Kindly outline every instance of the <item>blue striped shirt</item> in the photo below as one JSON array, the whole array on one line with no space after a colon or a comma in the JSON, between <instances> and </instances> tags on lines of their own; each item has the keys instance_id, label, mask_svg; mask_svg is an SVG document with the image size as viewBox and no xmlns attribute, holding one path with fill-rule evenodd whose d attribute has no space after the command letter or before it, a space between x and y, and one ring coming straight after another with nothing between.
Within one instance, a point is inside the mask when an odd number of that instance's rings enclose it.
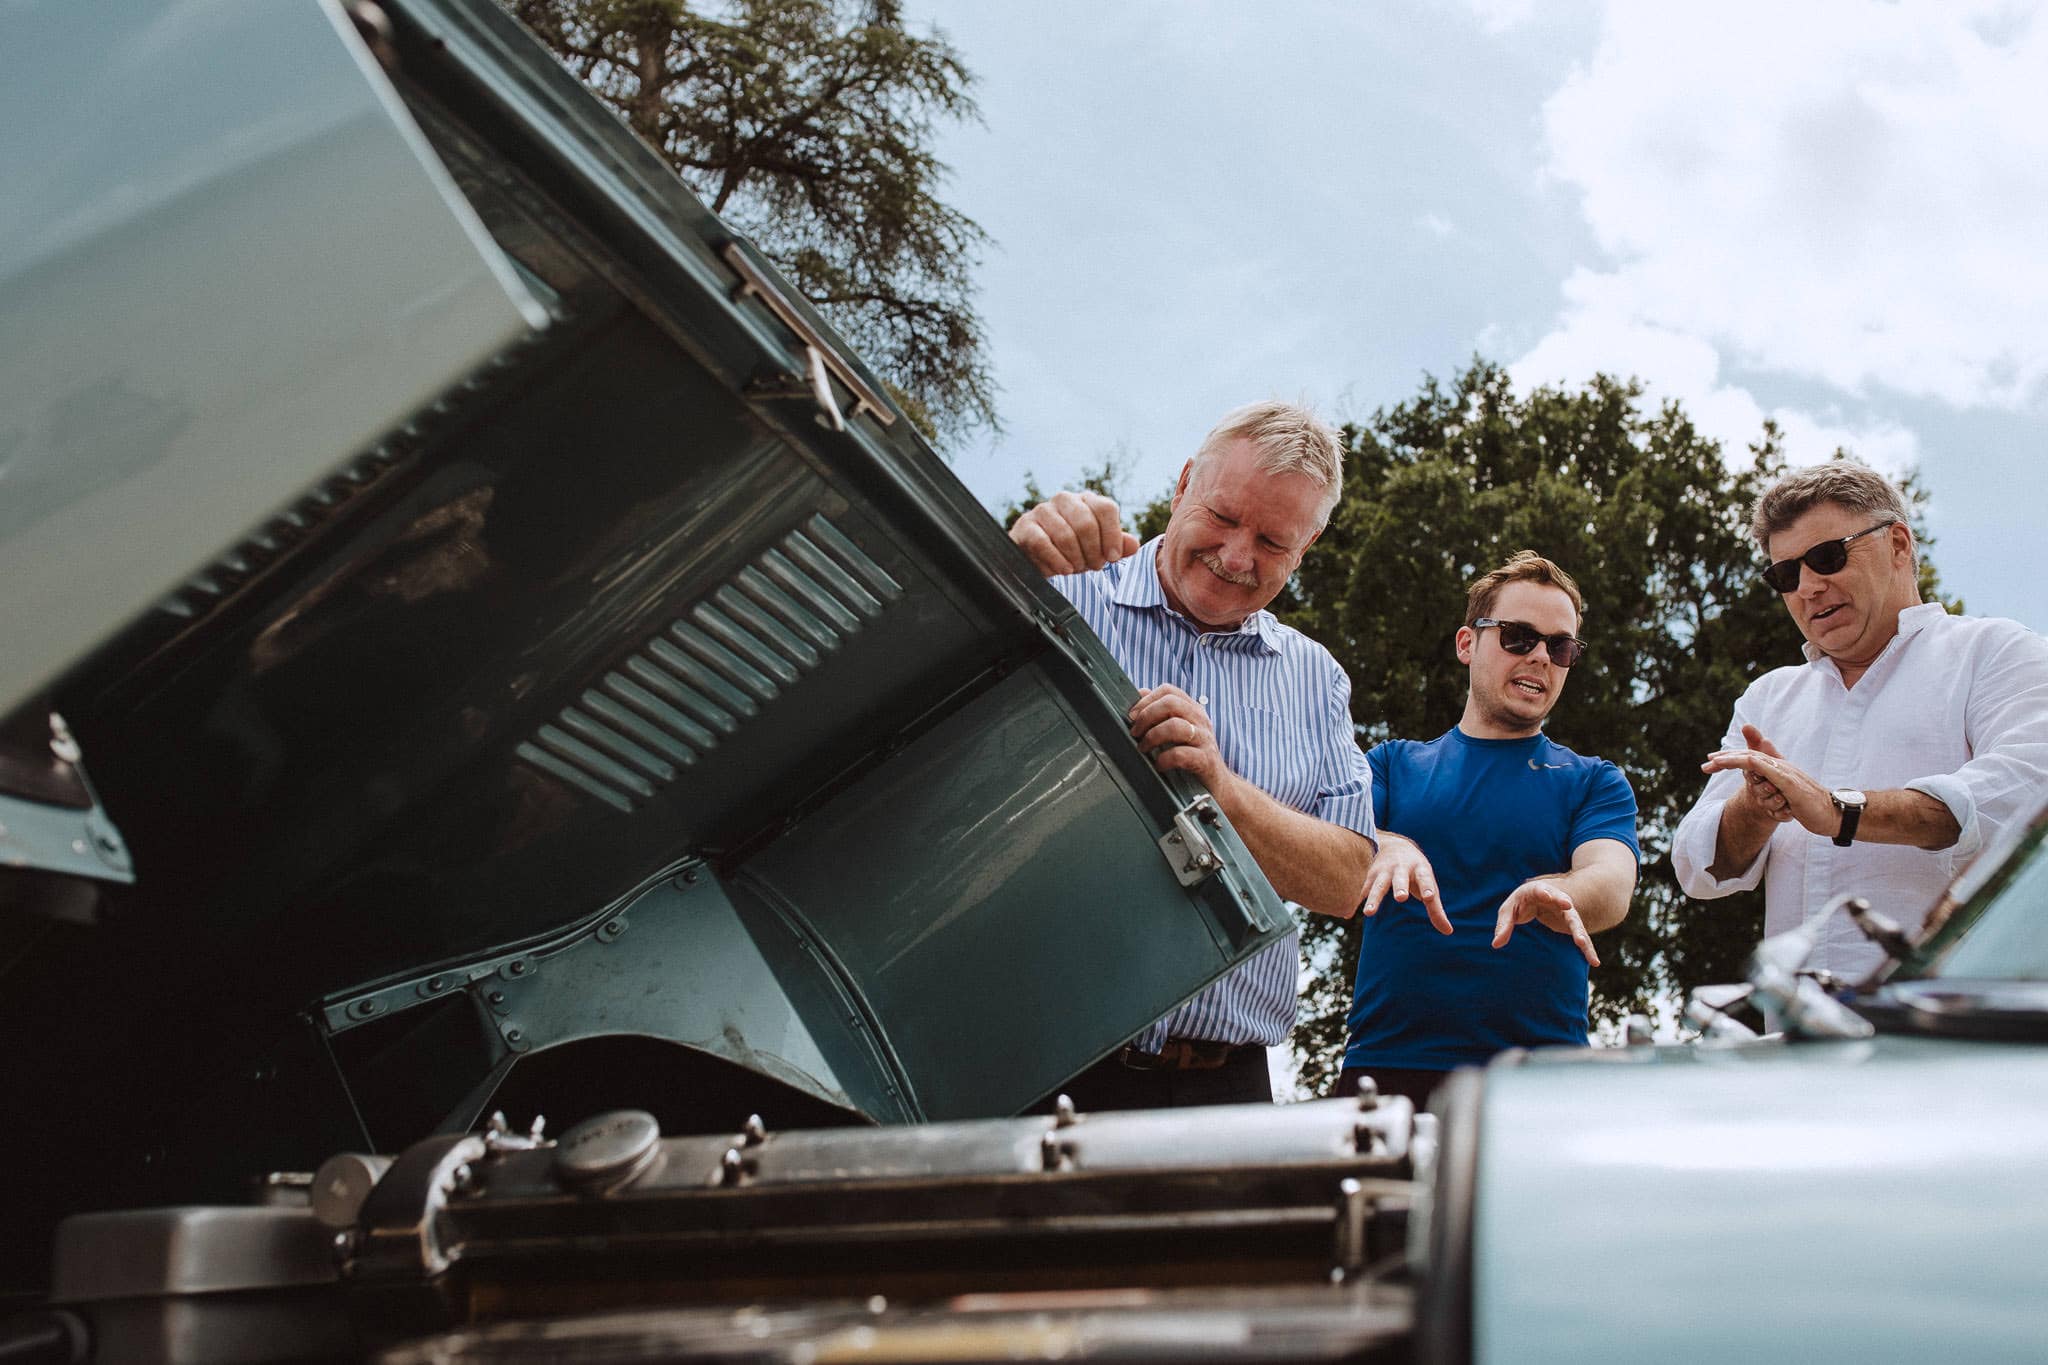
<instances>
[{"instance_id":1,"label":"blue striped shirt","mask_svg":"<svg viewBox=\"0 0 2048 1365\"><path fill-rule=\"evenodd\" d=\"M1195 698L1210 717L1222 758L1232 771L1294 809L1373 838L1371 775L1366 758L1358 747L1349 708L1348 676L1325 649L1261 609L1234 631L1202 632L1168 606L1156 566L1161 541L1155 537L1135 555L1097 572L1050 578L1049 582L1070 600L1140 689L1172 683ZM1287 1040L1295 1019L1299 966L1298 935L1290 933L1229 973L1132 1040L1137 1048L1157 1052L1168 1037L1275 1046Z\"/></svg>"}]
</instances>

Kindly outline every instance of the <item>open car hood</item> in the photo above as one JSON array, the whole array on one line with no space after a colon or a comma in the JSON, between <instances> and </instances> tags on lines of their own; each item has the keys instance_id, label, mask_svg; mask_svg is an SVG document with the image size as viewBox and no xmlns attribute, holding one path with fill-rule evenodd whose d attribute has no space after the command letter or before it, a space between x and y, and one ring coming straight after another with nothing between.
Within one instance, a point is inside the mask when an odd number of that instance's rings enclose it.
<instances>
[{"instance_id":1,"label":"open car hood","mask_svg":"<svg viewBox=\"0 0 2048 1365\"><path fill-rule=\"evenodd\" d=\"M153 137L193 163L237 147L236 195L201 189L132 210L112 233L53 246L83 257L71 275L16 261L4 382L25 413L57 403L60 378L20 363L102 305L65 284L113 241L129 290L119 370L142 404L204 415L204 465L226 487L261 483L280 459L319 475L255 517L147 480L191 453L175 422L151 468L124 467L118 441L67 449L107 508L130 495L216 548L143 606L102 599L95 648L10 705L15 739L63 713L128 863L87 914L48 865L12 886L0 991L9 1098L46 1131L7 1134L23 1167L54 1172L47 1208L194 1199L263 1170L304 1169L336 1149L384 1150L474 1124L491 1105L575 1092L569 1109L638 1104L688 1132L733 1123L715 1101L760 1103L738 1074L774 1078L787 1115L900 1121L1014 1113L1291 926L1287 912L1199 787L1154 773L1124 731L1130 683L808 306L510 20L482 0L399 4L383 68L334 5L302 10L249 0L238 9L301 74L291 87L152 105ZM378 239L405 300L338 267L335 214L366 203L365 232L402 201L409 227ZM218 47L157 36L149 91L217 83ZM322 420L239 422L219 407L323 381ZM291 166L316 150L348 183L322 214L293 212ZM195 265L253 286L211 298L197 319L156 282ZM129 561L85 519L60 541L63 577ZM210 374L255 376L240 389L185 393L175 355L198 348ZM348 108L322 124L283 117L310 82ZM420 278L407 238L447 247L436 276ZM403 384L333 384L360 363ZM10 597L9 634L41 608Z\"/></svg>"}]
</instances>

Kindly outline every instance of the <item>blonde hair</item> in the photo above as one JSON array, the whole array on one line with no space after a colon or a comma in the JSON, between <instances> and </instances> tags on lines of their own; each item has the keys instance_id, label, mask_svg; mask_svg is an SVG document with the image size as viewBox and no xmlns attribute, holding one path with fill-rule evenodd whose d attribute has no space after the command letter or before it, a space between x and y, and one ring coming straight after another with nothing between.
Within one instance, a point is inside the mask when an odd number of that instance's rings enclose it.
<instances>
[{"instance_id":1,"label":"blonde hair","mask_svg":"<svg viewBox=\"0 0 2048 1365\"><path fill-rule=\"evenodd\" d=\"M1231 441L1242 438L1251 442L1261 468L1269 474L1300 473L1317 482L1324 489L1318 510L1318 527L1324 526L1341 495L1343 455L1341 442L1335 430L1301 405L1267 399L1241 407L1226 415L1206 436L1191 461L1189 476L1192 483L1207 461Z\"/></svg>"}]
</instances>

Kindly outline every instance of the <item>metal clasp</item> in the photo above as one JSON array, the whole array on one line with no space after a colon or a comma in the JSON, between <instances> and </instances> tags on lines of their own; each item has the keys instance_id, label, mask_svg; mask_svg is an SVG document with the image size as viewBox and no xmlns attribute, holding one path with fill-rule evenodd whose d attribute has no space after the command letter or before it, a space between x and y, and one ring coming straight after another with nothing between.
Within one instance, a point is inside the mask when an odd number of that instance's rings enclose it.
<instances>
[{"instance_id":1,"label":"metal clasp","mask_svg":"<svg viewBox=\"0 0 2048 1365\"><path fill-rule=\"evenodd\" d=\"M1223 861L1208 833L1208 827L1220 823L1221 813L1210 796L1205 795L1197 798L1174 816L1174 827L1157 841L1178 881L1183 886L1196 886L1221 869Z\"/></svg>"},{"instance_id":2,"label":"metal clasp","mask_svg":"<svg viewBox=\"0 0 2048 1365\"><path fill-rule=\"evenodd\" d=\"M855 416L864 411L885 428L896 420L886 400L861 379L852 367L752 261L738 243L730 241L723 246L720 255L742 280L738 296L757 296L782 323L794 332L806 351L807 385L826 425L835 432L846 430L846 423L830 384L834 378L853 395Z\"/></svg>"}]
</instances>

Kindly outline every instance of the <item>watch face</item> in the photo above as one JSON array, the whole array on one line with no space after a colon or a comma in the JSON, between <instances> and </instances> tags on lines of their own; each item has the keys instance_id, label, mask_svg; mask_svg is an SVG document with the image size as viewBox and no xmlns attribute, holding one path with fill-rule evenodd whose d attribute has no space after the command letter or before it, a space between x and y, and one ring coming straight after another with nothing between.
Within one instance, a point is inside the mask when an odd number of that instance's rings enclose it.
<instances>
[{"instance_id":1,"label":"watch face","mask_svg":"<svg viewBox=\"0 0 2048 1365\"><path fill-rule=\"evenodd\" d=\"M1837 789L1831 792L1832 799L1841 806L1861 807L1866 803L1866 798L1863 792L1852 789Z\"/></svg>"}]
</instances>

